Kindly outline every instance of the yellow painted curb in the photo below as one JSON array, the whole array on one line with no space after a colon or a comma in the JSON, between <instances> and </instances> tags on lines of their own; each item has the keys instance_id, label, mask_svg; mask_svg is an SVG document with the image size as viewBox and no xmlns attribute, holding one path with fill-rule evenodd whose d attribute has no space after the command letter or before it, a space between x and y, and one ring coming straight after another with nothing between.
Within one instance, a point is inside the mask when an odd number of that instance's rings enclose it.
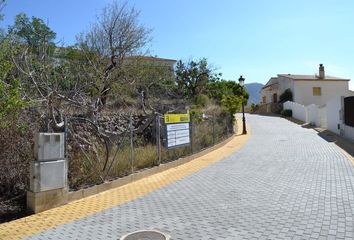
<instances>
[{"instance_id":1,"label":"yellow painted curb","mask_svg":"<svg viewBox=\"0 0 354 240\"><path fill-rule=\"evenodd\" d=\"M345 150L339 147L339 148L349 161L354 165L354 157L353 157Z\"/></svg>"},{"instance_id":2,"label":"yellow painted curb","mask_svg":"<svg viewBox=\"0 0 354 240\"><path fill-rule=\"evenodd\" d=\"M223 146L207 154L197 158L185 164L167 170L117 188L106 191L96 195L72 202L66 205L33 215L0 225L0 239L20 239L49 229L61 225L95 214L118 205L126 203L144 195L174 182L192 174L210 165L223 159L243 146L246 142L250 135L249 129L247 135L238 134L241 130L241 121L237 121L238 125L238 133L233 139Z\"/></svg>"}]
</instances>

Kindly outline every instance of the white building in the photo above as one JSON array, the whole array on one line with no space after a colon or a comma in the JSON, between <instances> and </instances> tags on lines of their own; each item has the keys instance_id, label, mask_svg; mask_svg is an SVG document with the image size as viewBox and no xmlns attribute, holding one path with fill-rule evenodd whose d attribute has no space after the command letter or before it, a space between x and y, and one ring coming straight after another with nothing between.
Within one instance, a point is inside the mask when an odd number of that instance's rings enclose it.
<instances>
[{"instance_id":1,"label":"white building","mask_svg":"<svg viewBox=\"0 0 354 240\"><path fill-rule=\"evenodd\" d=\"M279 97L286 89L290 89L293 95L293 102L295 102L306 106L312 104L319 105L323 105L335 97L342 96L352 96L353 92L349 90L349 83L350 79L346 79L335 77L325 75L324 65L320 64L318 75L304 75L282 74L278 74L277 77L272 77L262 89L261 94L261 103L263 104L279 102Z\"/></svg>"}]
</instances>

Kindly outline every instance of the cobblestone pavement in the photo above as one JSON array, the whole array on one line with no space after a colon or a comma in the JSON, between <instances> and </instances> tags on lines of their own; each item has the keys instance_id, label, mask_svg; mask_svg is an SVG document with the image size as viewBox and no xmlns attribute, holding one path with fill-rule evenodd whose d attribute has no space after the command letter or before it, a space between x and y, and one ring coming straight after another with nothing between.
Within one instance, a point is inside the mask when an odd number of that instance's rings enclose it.
<instances>
[{"instance_id":1,"label":"cobblestone pavement","mask_svg":"<svg viewBox=\"0 0 354 240\"><path fill-rule=\"evenodd\" d=\"M226 159L210 166L194 174L130 202L32 236L27 239L117 239L128 232L144 229L156 229L169 234L174 239L192 240L207 239L354 239L354 168L338 147L320 138L314 130L303 128L282 118L248 115L247 120L251 126L252 134L246 145Z\"/></svg>"}]
</instances>

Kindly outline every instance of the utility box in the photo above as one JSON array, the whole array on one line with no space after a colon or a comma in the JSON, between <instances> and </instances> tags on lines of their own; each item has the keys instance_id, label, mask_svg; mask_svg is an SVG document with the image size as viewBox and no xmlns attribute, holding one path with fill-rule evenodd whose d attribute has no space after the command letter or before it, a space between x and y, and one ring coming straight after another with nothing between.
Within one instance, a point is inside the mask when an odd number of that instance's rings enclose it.
<instances>
[{"instance_id":1,"label":"utility box","mask_svg":"<svg viewBox=\"0 0 354 240\"><path fill-rule=\"evenodd\" d=\"M60 205L66 204L68 200L68 164L65 158L65 133L39 133L36 135L34 152L36 160L30 163L30 180L29 189L27 192L27 209L35 213L41 212Z\"/></svg>"},{"instance_id":2,"label":"utility box","mask_svg":"<svg viewBox=\"0 0 354 240\"><path fill-rule=\"evenodd\" d=\"M67 171L66 160L57 160L55 161L49 161L45 162L43 161L39 162L37 161L31 162L30 175L30 191L35 192L35 193L40 192L57 189L64 188L67 186Z\"/></svg>"},{"instance_id":3,"label":"utility box","mask_svg":"<svg viewBox=\"0 0 354 240\"><path fill-rule=\"evenodd\" d=\"M64 156L65 152L64 137L65 137L64 133L38 133L35 140L35 150L34 148L35 158L39 161L48 161L64 159L65 155Z\"/></svg>"}]
</instances>

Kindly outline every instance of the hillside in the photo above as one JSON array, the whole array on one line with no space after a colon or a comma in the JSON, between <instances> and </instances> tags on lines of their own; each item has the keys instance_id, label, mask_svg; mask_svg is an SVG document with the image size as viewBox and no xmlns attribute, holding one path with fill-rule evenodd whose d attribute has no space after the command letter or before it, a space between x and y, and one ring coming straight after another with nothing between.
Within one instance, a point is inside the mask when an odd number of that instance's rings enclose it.
<instances>
[{"instance_id":1,"label":"hillside","mask_svg":"<svg viewBox=\"0 0 354 240\"><path fill-rule=\"evenodd\" d=\"M249 98L248 105L249 106L253 103L257 104L258 103L260 102L260 92L262 88L264 85L260 83L248 83L250 84L245 84L245 86L250 96Z\"/></svg>"}]
</instances>

